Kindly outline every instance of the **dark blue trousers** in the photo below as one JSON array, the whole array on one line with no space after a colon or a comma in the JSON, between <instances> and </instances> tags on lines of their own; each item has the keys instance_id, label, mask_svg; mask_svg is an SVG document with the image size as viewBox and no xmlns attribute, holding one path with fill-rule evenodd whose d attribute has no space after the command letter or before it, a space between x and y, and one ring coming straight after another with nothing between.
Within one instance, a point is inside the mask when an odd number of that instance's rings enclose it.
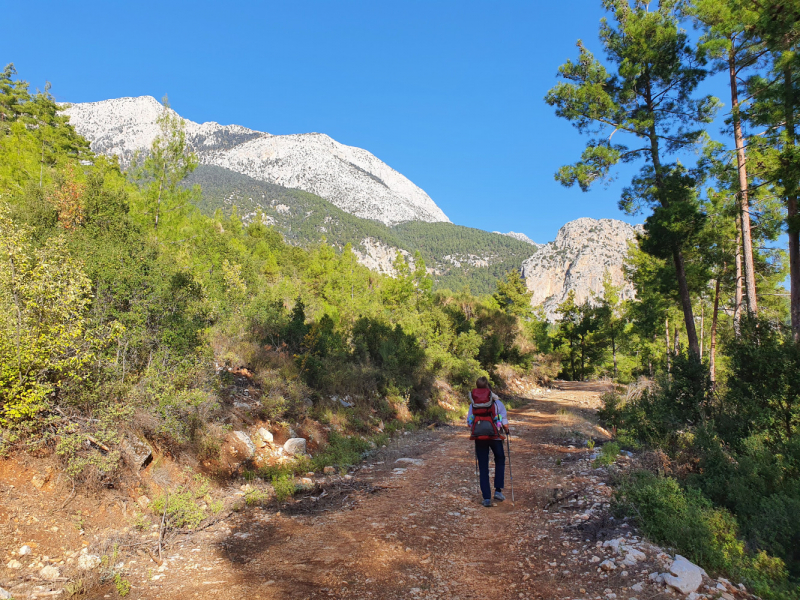
<instances>
[{"instance_id":1,"label":"dark blue trousers","mask_svg":"<svg viewBox=\"0 0 800 600\"><path fill-rule=\"evenodd\" d=\"M475 440L475 450L478 462L480 477L480 487L484 499L491 499L493 494L490 486L489 467L489 451L491 450L494 456L495 468L495 490L502 490L504 486L505 456L503 442L502 440Z\"/></svg>"}]
</instances>

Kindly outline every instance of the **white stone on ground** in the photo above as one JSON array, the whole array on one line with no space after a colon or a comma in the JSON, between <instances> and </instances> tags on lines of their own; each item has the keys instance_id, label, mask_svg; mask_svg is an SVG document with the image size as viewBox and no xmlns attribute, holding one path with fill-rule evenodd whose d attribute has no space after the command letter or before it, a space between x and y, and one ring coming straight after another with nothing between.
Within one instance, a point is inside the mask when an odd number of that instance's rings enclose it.
<instances>
[{"instance_id":1,"label":"white stone on ground","mask_svg":"<svg viewBox=\"0 0 800 600\"><path fill-rule=\"evenodd\" d=\"M670 573L663 574L663 579L666 584L686 595L697 590L702 583L702 578L705 573L705 571L684 557L677 555L669 569Z\"/></svg>"},{"instance_id":2,"label":"white stone on ground","mask_svg":"<svg viewBox=\"0 0 800 600\"><path fill-rule=\"evenodd\" d=\"M60 575L60 571L57 567L50 565L44 567L39 571L39 575L42 579L49 580L53 580L57 579Z\"/></svg>"},{"instance_id":3,"label":"white stone on ground","mask_svg":"<svg viewBox=\"0 0 800 600\"><path fill-rule=\"evenodd\" d=\"M91 570L97 568L101 563L101 558L96 555L87 554L83 554L79 556L77 564L78 568L82 570Z\"/></svg>"},{"instance_id":4,"label":"white stone on ground","mask_svg":"<svg viewBox=\"0 0 800 600\"><path fill-rule=\"evenodd\" d=\"M614 570L617 568L613 560L608 559L600 563L600 568L606 571L609 571Z\"/></svg>"},{"instance_id":5,"label":"white stone on ground","mask_svg":"<svg viewBox=\"0 0 800 600\"><path fill-rule=\"evenodd\" d=\"M256 432L258 436L263 443L262 445L268 443L272 443L274 440L273 434L270 431L263 427L261 427Z\"/></svg>"},{"instance_id":6,"label":"white stone on ground","mask_svg":"<svg viewBox=\"0 0 800 600\"><path fill-rule=\"evenodd\" d=\"M256 451L255 445L250 437L246 432L242 431L235 431L234 435L246 448L246 458L252 458Z\"/></svg>"},{"instance_id":7,"label":"white stone on ground","mask_svg":"<svg viewBox=\"0 0 800 600\"><path fill-rule=\"evenodd\" d=\"M294 455L302 455L306 454L307 443L305 439L297 437L293 437L286 441L283 448L287 453Z\"/></svg>"}]
</instances>

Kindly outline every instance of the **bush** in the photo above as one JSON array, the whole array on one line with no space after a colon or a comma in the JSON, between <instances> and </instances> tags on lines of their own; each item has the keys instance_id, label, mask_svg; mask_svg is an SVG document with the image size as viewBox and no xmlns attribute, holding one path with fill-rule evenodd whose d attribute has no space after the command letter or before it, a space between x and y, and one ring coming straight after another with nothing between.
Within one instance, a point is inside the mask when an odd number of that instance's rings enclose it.
<instances>
[{"instance_id":1,"label":"bush","mask_svg":"<svg viewBox=\"0 0 800 600\"><path fill-rule=\"evenodd\" d=\"M206 517L206 511L197 500L203 497L209 490L208 482L201 482L198 488L186 486L181 486L171 492L164 493L156 497L151 505L151 510L160 517L165 514L167 527L178 528L186 527L192 529L197 528Z\"/></svg>"},{"instance_id":2,"label":"bush","mask_svg":"<svg viewBox=\"0 0 800 600\"><path fill-rule=\"evenodd\" d=\"M371 447L370 442L355 436L350 437L342 435L332 431L329 436L328 445L311 460L315 471L320 471L326 466L348 467L357 463L362 460L364 455Z\"/></svg>"},{"instance_id":3,"label":"bush","mask_svg":"<svg viewBox=\"0 0 800 600\"><path fill-rule=\"evenodd\" d=\"M608 466L614 463L620 452L620 448L618 444L614 442L608 442L601 447L600 451L600 455L594 462L595 466Z\"/></svg>"},{"instance_id":4,"label":"bush","mask_svg":"<svg viewBox=\"0 0 800 600\"><path fill-rule=\"evenodd\" d=\"M297 491L297 487L292 477L288 474L284 473L285 474L278 475L272 478L272 485L275 492L275 497L279 503L283 503L294 495Z\"/></svg>"},{"instance_id":5,"label":"bush","mask_svg":"<svg viewBox=\"0 0 800 600\"><path fill-rule=\"evenodd\" d=\"M645 471L638 471L626 477L619 482L615 499L615 508L618 513L633 517L639 527L651 540L672 548L708 569L733 577L742 579L757 593L768 598L800 598L796 589L792 591L784 564L780 559L770 557L763 552L754 556L746 551L744 542L738 538L738 523L729 511L715 507L698 489L682 488L675 479L657 476Z\"/></svg>"}]
</instances>

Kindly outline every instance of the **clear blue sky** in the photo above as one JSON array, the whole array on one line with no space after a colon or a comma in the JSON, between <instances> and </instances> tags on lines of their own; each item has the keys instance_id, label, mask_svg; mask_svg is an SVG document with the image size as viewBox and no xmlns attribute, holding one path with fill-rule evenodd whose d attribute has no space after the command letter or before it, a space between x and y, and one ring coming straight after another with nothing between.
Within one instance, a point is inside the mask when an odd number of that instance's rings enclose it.
<instances>
[{"instance_id":1,"label":"clear blue sky","mask_svg":"<svg viewBox=\"0 0 800 600\"><path fill-rule=\"evenodd\" d=\"M14 62L21 77L40 89L48 79L57 100L81 102L128 96L169 94L171 104L182 116L200 122L234 123L276 134L322 131L343 143L367 149L422 187L455 223L491 230L524 232L538 242L551 241L564 222L581 217L630 219L616 208L622 182L586 193L562 187L552 179L556 168L578 157L584 141L542 101L547 90L554 85L557 68L566 58L576 56L575 42L580 37L596 50L599 19L604 15L599 0L492 2L413 0L238 2L39 2L35 0L4 5L3 16L8 24L0 41L0 63Z\"/></svg>"}]
</instances>

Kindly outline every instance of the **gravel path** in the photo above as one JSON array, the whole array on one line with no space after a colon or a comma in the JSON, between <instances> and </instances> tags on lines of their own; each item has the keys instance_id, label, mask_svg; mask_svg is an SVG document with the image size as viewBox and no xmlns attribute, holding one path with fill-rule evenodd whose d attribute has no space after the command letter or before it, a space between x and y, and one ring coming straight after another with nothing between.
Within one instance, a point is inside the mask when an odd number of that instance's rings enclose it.
<instances>
[{"instance_id":1,"label":"gravel path","mask_svg":"<svg viewBox=\"0 0 800 600\"><path fill-rule=\"evenodd\" d=\"M252 507L222 524L173 547L163 569L155 569L143 580L131 575L134 598L350 598L394 599L557 598L632 597L628 587L647 580L648 564L606 573L596 564L614 555L614 549L599 547L605 539L632 534L623 522L611 527L604 510L610 493L588 459L589 450L568 443L574 431L593 427L587 418L598 401L600 388L576 384L527 402L520 408L510 411L512 461L516 503L511 502L510 486L505 490L508 500L489 509L481 507L476 489L474 454L465 428L448 428L421 436L403 448L399 457L416 459L397 462L398 452L384 460L365 465L354 477L329 486L328 491L343 500L329 503L308 498L279 512ZM659 597L659 593L639 594L638 599ZM325 507L314 513L316 501Z\"/></svg>"}]
</instances>

